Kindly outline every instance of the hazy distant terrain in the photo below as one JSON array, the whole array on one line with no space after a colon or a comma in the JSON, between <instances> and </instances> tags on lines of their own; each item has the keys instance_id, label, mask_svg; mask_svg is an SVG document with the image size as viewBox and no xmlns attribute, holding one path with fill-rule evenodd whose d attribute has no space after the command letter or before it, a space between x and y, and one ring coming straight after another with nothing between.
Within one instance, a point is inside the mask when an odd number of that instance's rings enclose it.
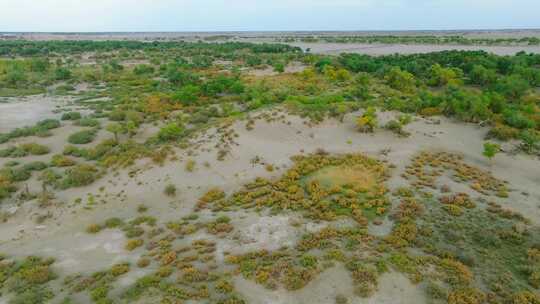
<instances>
[{"instance_id":1,"label":"hazy distant terrain","mask_svg":"<svg viewBox=\"0 0 540 304\"><path fill-rule=\"evenodd\" d=\"M270 43L279 42L301 47L305 51L322 54L358 53L372 55L385 55L397 53L404 54L424 53L448 50L482 50L499 55L512 55L521 51L532 53L540 53L540 45L514 44L507 44L483 45L451 43L447 44L413 43L337 43L321 41L315 42L305 42L301 40L310 37L325 38L356 37L384 36L411 37L451 37L455 36L470 39L515 39L535 37L540 38L540 29L520 29L512 30L467 30L445 31L360 31L334 32L330 31L262 32L149 32L117 33L0 33L0 38L10 40L19 39L40 41L59 40L92 40L96 41L113 40L168 41L185 41L189 42L198 41L215 42L232 41L262 43Z\"/></svg>"},{"instance_id":2,"label":"hazy distant terrain","mask_svg":"<svg viewBox=\"0 0 540 304\"><path fill-rule=\"evenodd\" d=\"M131 32L73 33L32 33L0 32L0 35L8 35L19 39L34 40L171 40L194 39L203 39L211 37L225 37L229 39L271 38L287 36L311 36L315 35L320 36L370 36L379 35L402 36L421 36L425 35L444 36L458 35L466 37L483 38L503 38L540 37L540 29L509 29L507 30L463 30L441 31L299 31L285 32L275 31L259 32L255 31L251 32L146 32Z\"/></svg>"}]
</instances>

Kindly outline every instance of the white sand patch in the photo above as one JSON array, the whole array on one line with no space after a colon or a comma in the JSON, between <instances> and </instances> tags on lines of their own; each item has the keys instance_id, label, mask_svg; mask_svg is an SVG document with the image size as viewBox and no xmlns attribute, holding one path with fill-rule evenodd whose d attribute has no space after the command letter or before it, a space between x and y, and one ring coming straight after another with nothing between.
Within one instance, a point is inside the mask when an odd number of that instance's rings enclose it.
<instances>
[{"instance_id":1,"label":"white sand patch","mask_svg":"<svg viewBox=\"0 0 540 304\"><path fill-rule=\"evenodd\" d=\"M18 97L4 98L8 101L5 103L0 103L0 111L1 115L0 124L0 133L6 133L16 128L33 125L40 120L51 118L57 118L62 115L54 112L58 108L56 107L64 106L70 101L72 97L66 96L47 96L42 94L23 97Z\"/></svg>"}]
</instances>

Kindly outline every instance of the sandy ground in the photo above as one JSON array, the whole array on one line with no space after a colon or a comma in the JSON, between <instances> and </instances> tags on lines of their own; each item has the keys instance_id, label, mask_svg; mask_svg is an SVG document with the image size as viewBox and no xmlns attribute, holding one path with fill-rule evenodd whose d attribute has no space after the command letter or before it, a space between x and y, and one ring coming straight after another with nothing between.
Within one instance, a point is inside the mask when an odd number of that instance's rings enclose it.
<instances>
[{"instance_id":1,"label":"sandy ground","mask_svg":"<svg viewBox=\"0 0 540 304\"><path fill-rule=\"evenodd\" d=\"M301 290L292 292L287 292L283 290L270 291L255 283L238 277L235 282L235 286L241 293L246 295L247 302L251 304L287 304L291 303L304 304L319 304L334 303L337 295L343 295L347 297L348 303L359 304L419 304L426 303L426 298L421 289L415 286L403 275L399 273L387 273L382 275L379 279L379 284L377 292L369 298L362 298L355 296L351 296L354 288L349 273L341 264L325 271Z\"/></svg>"},{"instance_id":2,"label":"sandy ground","mask_svg":"<svg viewBox=\"0 0 540 304\"><path fill-rule=\"evenodd\" d=\"M255 177L277 178L291 163L290 156L314 151L320 148L332 153L363 152L395 164L396 168L389 185L392 189L405 184L399 175L412 157L420 151L448 151L463 154L465 162L492 172L495 177L509 181L511 190L509 199L490 198L513 210L520 212L536 224L540 224L540 167L537 160L525 155L498 154L491 165L482 155L482 142L488 129L470 124L456 123L442 117L439 122L418 118L405 128L412 134L407 138L401 138L388 131L380 130L373 134L359 134L353 125L356 113L346 116L344 122L328 120L311 128L298 116L285 116L284 121L266 122L258 119L250 132L245 127L246 121L238 121L231 126L238 134L230 154L222 161L217 161L215 145L218 138L213 128L201 136L189 151L177 150L178 160L168 162L161 167L144 160L125 170L110 173L90 186L56 192L57 206L43 210L31 200L18 208L7 222L0 224L0 252L17 256L40 252L57 257L59 273L66 274L80 271L88 272L109 267L120 260L136 260L138 252L127 252L117 244L124 242L117 230L91 237L83 232L86 226L114 216L126 219L135 217L137 205L143 204L149 207L148 215L156 216L162 222L178 219L191 213L198 198L210 188L217 186L230 193ZM238 277L235 283L251 303L329 303L328 298L340 292L349 297L352 303L424 303L423 293L399 274L387 274L381 279L379 291L374 297L367 299L353 298L348 274L340 266L328 270L302 290L292 293L281 291L271 292ZM300 218L294 214L271 216L246 213L231 217L236 228L233 236L218 240L218 261L221 252L235 248L275 248L281 245L294 243L301 233L319 230L322 226L305 224L294 228L290 223ZM262 165L252 165L249 161L258 155L265 163L273 164L277 169L273 172L266 171ZM171 183L178 187L178 196L171 198L163 193L164 186ZM51 212L51 218L40 225L35 223L35 213ZM384 235L391 229L392 223L386 220L384 225L371 230L378 235ZM187 158L197 162L196 171L188 172L184 169ZM387 112L378 114L381 125L391 119L396 113ZM90 208L85 208L88 193L96 196L96 204ZM66 131L62 129L53 130L54 138L64 138ZM129 281L142 274L132 271L124 279ZM82 204L74 203L77 198L82 198ZM202 217L210 216L209 211L204 211ZM14 208L8 202L3 208ZM195 239L209 235L194 235Z\"/></svg>"},{"instance_id":3,"label":"sandy ground","mask_svg":"<svg viewBox=\"0 0 540 304\"><path fill-rule=\"evenodd\" d=\"M35 95L24 97L4 98L5 102L0 102L0 111L1 115L0 120L0 133L8 132L13 129L20 127L28 126L32 125L41 120L49 118L58 118L62 115L56 111L64 107L70 102L72 98L68 96L57 96Z\"/></svg>"}]
</instances>

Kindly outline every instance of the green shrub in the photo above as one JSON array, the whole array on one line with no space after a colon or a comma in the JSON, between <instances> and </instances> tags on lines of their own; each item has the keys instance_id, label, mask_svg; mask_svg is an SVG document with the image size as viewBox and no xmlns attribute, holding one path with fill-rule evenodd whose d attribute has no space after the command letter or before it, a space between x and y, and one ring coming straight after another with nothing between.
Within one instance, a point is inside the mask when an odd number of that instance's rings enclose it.
<instances>
[{"instance_id":1,"label":"green shrub","mask_svg":"<svg viewBox=\"0 0 540 304\"><path fill-rule=\"evenodd\" d=\"M68 113L64 113L61 117L61 120L77 120L82 118L81 113L77 112L66 112Z\"/></svg>"},{"instance_id":2,"label":"green shrub","mask_svg":"<svg viewBox=\"0 0 540 304\"><path fill-rule=\"evenodd\" d=\"M57 167L67 167L75 165L75 161L72 159L66 156L62 155L54 155L51 160L51 165Z\"/></svg>"},{"instance_id":3,"label":"green shrub","mask_svg":"<svg viewBox=\"0 0 540 304\"><path fill-rule=\"evenodd\" d=\"M50 289L42 287L34 286L36 287L31 287L16 295L7 303L11 304L43 304L54 297L53 293Z\"/></svg>"},{"instance_id":4,"label":"green shrub","mask_svg":"<svg viewBox=\"0 0 540 304\"><path fill-rule=\"evenodd\" d=\"M28 127L18 128L6 134L0 134L0 143L4 143L14 138L33 136L37 135L38 136L42 136L47 135L49 130L57 128L61 125L59 121L54 119L47 119L39 122L34 126Z\"/></svg>"},{"instance_id":5,"label":"green shrub","mask_svg":"<svg viewBox=\"0 0 540 304\"><path fill-rule=\"evenodd\" d=\"M97 224L91 224L86 228L86 232L91 234L95 234L99 232L104 228Z\"/></svg>"},{"instance_id":6,"label":"green shrub","mask_svg":"<svg viewBox=\"0 0 540 304\"><path fill-rule=\"evenodd\" d=\"M48 130L57 128L61 126L60 121L53 119L46 119L37 123L36 126L41 129L45 129Z\"/></svg>"},{"instance_id":7,"label":"green shrub","mask_svg":"<svg viewBox=\"0 0 540 304\"><path fill-rule=\"evenodd\" d=\"M384 77L389 86L397 90L405 92L410 92L414 90L415 86L415 80L414 75L406 71L402 71L399 67L393 67L388 71Z\"/></svg>"},{"instance_id":8,"label":"green shrub","mask_svg":"<svg viewBox=\"0 0 540 304\"><path fill-rule=\"evenodd\" d=\"M184 105L191 105L195 103L198 99L201 92L201 89L197 86L191 85L187 85L182 88L178 91L173 94L172 97L173 101L180 103Z\"/></svg>"},{"instance_id":9,"label":"green shrub","mask_svg":"<svg viewBox=\"0 0 540 304\"><path fill-rule=\"evenodd\" d=\"M96 134L96 130L92 129L90 130L85 130L81 131L71 134L68 138L68 142L72 144L86 144L92 142L95 138Z\"/></svg>"},{"instance_id":10,"label":"green shrub","mask_svg":"<svg viewBox=\"0 0 540 304\"><path fill-rule=\"evenodd\" d=\"M536 131L532 130L526 130L522 132L521 133L519 137L522 141L521 145L521 149L528 153L532 153L540 150L540 133Z\"/></svg>"},{"instance_id":11,"label":"green shrub","mask_svg":"<svg viewBox=\"0 0 540 304\"><path fill-rule=\"evenodd\" d=\"M0 151L0 157L13 157L15 158L20 157L24 157L30 154L33 155L41 155L49 153L50 149L48 147L34 143L29 143L27 144L23 144L17 147L9 147Z\"/></svg>"},{"instance_id":12,"label":"green shrub","mask_svg":"<svg viewBox=\"0 0 540 304\"><path fill-rule=\"evenodd\" d=\"M184 133L184 129L176 123L171 123L167 125L163 127L162 127L158 133L158 139L162 141L171 141L179 139L183 134Z\"/></svg>"},{"instance_id":13,"label":"green shrub","mask_svg":"<svg viewBox=\"0 0 540 304\"><path fill-rule=\"evenodd\" d=\"M110 218L105 221L105 226L110 229L120 227L124 225L124 222L119 218Z\"/></svg>"},{"instance_id":14,"label":"green shrub","mask_svg":"<svg viewBox=\"0 0 540 304\"><path fill-rule=\"evenodd\" d=\"M503 118L506 124L507 124L512 127L520 129L525 129L533 128L537 127L535 121L527 117L522 113L520 111L516 110L506 109L508 110L503 111Z\"/></svg>"},{"instance_id":15,"label":"green shrub","mask_svg":"<svg viewBox=\"0 0 540 304\"><path fill-rule=\"evenodd\" d=\"M78 187L88 185L95 181L97 178L99 173L98 169L91 165L85 164L80 164L66 170L64 178L59 182L59 187L64 189L72 187Z\"/></svg>"},{"instance_id":16,"label":"green shrub","mask_svg":"<svg viewBox=\"0 0 540 304\"><path fill-rule=\"evenodd\" d=\"M29 144L25 144L21 145L21 148L29 153L33 155L42 155L46 154L50 152L50 150L48 147L35 143L27 143Z\"/></svg>"},{"instance_id":17,"label":"green shrub","mask_svg":"<svg viewBox=\"0 0 540 304\"><path fill-rule=\"evenodd\" d=\"M98 120L91 118L86 117L80 119L75 122L75 125L85 127L98 127L100 124Z\"/></svg>"},{"instance_id":18,"label":"green shrub","mask_svg":"<svg viewBox=\"0 0 540 304\"><path fill-rule=\"evenodd\" d=\"M518 137L519 135L519 129L514 128L503 124L495 124L495 126L491 128L487 135L488 139L492 138L505 141L506 140L514 139Z\"/></svg>"},{"instance_id":19,"label":"green shrub","mask_svg":"<svg viewBox=\"0 0 540 304\"><path fill-rule=\"evenodd\" d=\"M126 112L121 110L115 110L111 112L110 112L108 116L109 116L109 120L114 121L121 121L125 120L126 116Z\"/></svg>"},{"instance_id":20,"label":"green shrub","mask_svg":"<svg viewBox=\"0 0 540 304\"><path fill-rule=\"evenodd\" d=\"M176 186L172 184L169 184L165 187L164 192L167 196L175 196L177 191Z\"/></svg>"},{"instance_id":21,"label":"green shrub","mask_svg":"<svg viewBox=\"0 0 540 304\"><path fill-rule=\"evenodd\" d=\"M45 163L40 161L35 161L33 162L28 163L24 165L23 164L23 169L29 171L41 171L47 168L49 166Z\"/></svg>"}]
</instances>

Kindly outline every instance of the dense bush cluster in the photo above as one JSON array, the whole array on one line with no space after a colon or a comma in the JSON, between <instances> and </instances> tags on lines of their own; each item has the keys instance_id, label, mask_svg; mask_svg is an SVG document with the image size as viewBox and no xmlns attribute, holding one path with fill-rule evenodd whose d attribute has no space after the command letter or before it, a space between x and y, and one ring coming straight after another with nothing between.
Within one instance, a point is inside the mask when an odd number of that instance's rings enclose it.
<instances>
[{"instance_id":1,"label":"dense bush cluster","mask_svg":"<svg viewBox=\"0 0 540 304\"><path fill-rule=\"evenodd\" d=\"M301 211L309 218L328 220L333 220L340 216L348 216L362 225L366 225L369 219L385 214L388 202L385 196L387 191L383 183L388 175L387 169L384 164L361 154L353 154L338 156L328 156L324 154L316 154L307 156L297 156L293 158L296 164L279 179L275 181L270 181L259 178L253 182L245 185L245 190L234 193L230 198L225 198L224 194L218 190L211 190L199 200L198 208L210 207L214 210L233 210L237 208L258 208L265 207L277 212L286 210ZM336 183L334 177L340 175L344 177ZM327 172L321 171L326 168L331 170Z\"/></svg>"}]
</instances>

